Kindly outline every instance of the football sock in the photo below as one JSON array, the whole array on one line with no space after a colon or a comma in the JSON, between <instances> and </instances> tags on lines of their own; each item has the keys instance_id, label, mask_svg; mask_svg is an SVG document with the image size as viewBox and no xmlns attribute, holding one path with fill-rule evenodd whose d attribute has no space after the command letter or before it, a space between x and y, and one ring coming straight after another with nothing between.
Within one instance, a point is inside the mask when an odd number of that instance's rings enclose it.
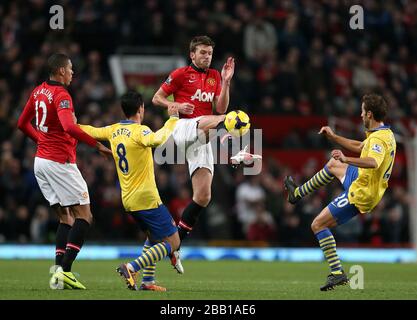
<instances>
[{"instance_id":1,"label":"football sock","mask_svg":"<svg viewBox=\"0 0 417 320\"><path fill-rule=\"evenodd\" d=\"M64 223L60 223L58 226L56 234L56 248L55 263L56 265L60 265L62 264L62 260L65 253L66 246L68 238L68 234L72 227L69 225Z\"/></svg>"},{"instance_id":2,"label":"football sock","mask_svg":"<svg viewBox=\"0 0 417 320\"><path fill-rule=\"evenodd\" d=\"M311 193L312 193L321 187L326 185L331 182L334 178L334 176L325 165L324 168L317 173L309 180L305 183L299 187L296 188L295 192L295 196L303 197Z\"/></svg>"},{"instance_id":3,"label":"football sock","mask_svg":"<svg viewBox=\"0 0 417 320\"><path fill-rule=\"evenodd\" d=\"M315 234L315 235L319 242L319 244L329 265L332 274L342 274L342 266L339 258L336 251L336 243L334 238L332 234L328 228L322 230Z\"/></svg>"},{"instance_id":4,"label":"football sock","mask_svg":"<svg viewBox=\"0 0 417 320\"><path fill-rule=\"evenodd\" d=\"M181 242L191 231L196 223L201 212L204 208L192 200L190 204L185 208L181 219L178 225L178 230Z\"/></svg>"},{"instance_id":5,"label":"football sock","mask_svg":"<svg viewBox=\"0 0 417 320\"><path fill-rule=\"evenodd\" d=\"M168 242L164 241L156 244L148 249L146 252L144 252L136 259L127 264L127 267L132 271L137 272L142 269L143 271L147 267L155 264L171 253L171 246Z\"/></svg>"},{"instance_id":6,"label":"football sock","mask_svg":"<svg viewBox=\"0 0 417 320\"><path fill-rule=\"evenodd\" d=\"M156 264L154 263L150 265L144 268L143 267L142 282L145 283L153 283L155 280L155 278ZM144 244L142 254L146 253L152 246L152 245L149 239L147 239Z\"/></svg>"},{"instance_id":7,"label":"football sock","mask_svg":"<svg viewBox=\"0 0 417 320\"><path fill-rule=\"evenodd\" d=\"M62 260L62 267L64 272L68 272L71 271L72 264L81 248L83 244L88 230L90 226L86 220L82 219L76 219L68 235L68 241L67 241L65 253Z\"/></svg>"}]
</instances>

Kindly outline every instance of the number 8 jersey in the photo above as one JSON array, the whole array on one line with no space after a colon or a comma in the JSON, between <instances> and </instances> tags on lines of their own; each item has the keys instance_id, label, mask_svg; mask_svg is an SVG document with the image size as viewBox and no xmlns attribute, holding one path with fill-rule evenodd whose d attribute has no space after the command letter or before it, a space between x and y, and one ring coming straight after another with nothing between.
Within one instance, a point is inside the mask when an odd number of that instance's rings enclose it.
<instances>
[{"instance_id":1,"label":"number 8 jersey","mask_svg":"<svg viewBox=\"0 0 417 320\"><path fill-rule=\"evenodd\" d=\"M159 131L153 133L148 126L142 125L130 120L124 120L112 125L106 127L98 128L86 125L80 125L81 129L96 139L101 140L106 140L110 142L120 184L122 197L122 202L126 212L153 209L162 204L156 185L154 173L154 166L152 152L152 147L156 147L165 143L171 134L177 122L178 117L171 117Z\"/></svg>"},{"instance_id":2,"label":"number 8 jersey","mask_svg":"<svg viewBox=\"0 0 417 320\"><path fill-rule=\"evenodd\" d=\"M377 168L359 168L358 173L358 177L352 184L349 189L349 202L357 207L361 213L366 213L371 211L379 202L388 186L388 181L390 177L394 162L396 151L396 143L394 135L389 126L381 126L381 127L367 131L367 138L364 143L360 158L369 157L374 158L378 166Z\"/></svg>"}]
</instances>

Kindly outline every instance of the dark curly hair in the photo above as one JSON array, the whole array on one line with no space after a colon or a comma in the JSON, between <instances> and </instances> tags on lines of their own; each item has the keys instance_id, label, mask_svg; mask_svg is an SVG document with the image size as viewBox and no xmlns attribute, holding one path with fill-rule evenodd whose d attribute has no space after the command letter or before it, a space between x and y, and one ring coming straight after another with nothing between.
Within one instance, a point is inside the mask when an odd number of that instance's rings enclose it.
<instances>
[{"instance_id":1,"label":"dark curly hair","mask_svg":"<svg viewBox=\"0 0 417 320\"><path fill-rule=\"evenodd\" d=\"M379 122L384 121L385 118L387 113L387 104L385 100L382 96L375 94L367 94L363 96L362 101L364 105L364 108L366 112L371 111L375 120Z\"/></svg>"}]
</instances>

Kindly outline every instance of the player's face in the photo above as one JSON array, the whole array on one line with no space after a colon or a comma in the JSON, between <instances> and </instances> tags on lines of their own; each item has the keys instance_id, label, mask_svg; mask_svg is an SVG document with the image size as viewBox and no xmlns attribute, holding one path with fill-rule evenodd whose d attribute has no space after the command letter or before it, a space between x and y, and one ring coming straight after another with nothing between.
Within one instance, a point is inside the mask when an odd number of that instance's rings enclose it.
<instances>
[{"instance_id":1,"label":"player's face","mask_svg":"<svg viewBox=\"0 0 417 320\"><path fill-rule=\"evenodd\" d=\"M195 52L191 52L190 55L192 62L199 68L206 69L210 67L212 59L213 52L213 48L212 46L202 45L198 45L196 48Z\"/></svg>"},{"instance_id":2,"label":"player's face","mask_svg":"<svg viewBox=\"0 0 417 320\"><path fill-rule=\"evenodd\" d=\"M74 73L72 68L72 64L71 60L68 60L68 63L64 69L64 75L63 73L64 78L64 82L66 86L69 86L72 80L73 73Z\"/></svg>"},{"instance_id":3,"label":"player's face","mask_svg":"<svg viewBox=\"0 0 417 320\"><path fill-rule=\"evenodd\" d=\"M370 122L370 118L366 115L369 114L365 111L364 104L363 102L361 108L362 110L361 117L363 121L363 125L364 123L365 128L369 129Z\"/></svg>"}]
</instances>

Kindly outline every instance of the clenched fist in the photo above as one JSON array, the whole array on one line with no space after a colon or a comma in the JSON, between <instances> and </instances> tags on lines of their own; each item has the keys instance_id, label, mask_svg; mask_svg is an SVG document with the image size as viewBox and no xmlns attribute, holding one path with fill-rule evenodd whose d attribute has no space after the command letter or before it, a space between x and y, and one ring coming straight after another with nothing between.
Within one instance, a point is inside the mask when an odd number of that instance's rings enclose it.
<instances>
[{"instance_id":1,"label":"clenched fist","mask_svg":"<svg viewBox=\"0 0 417 320\"><path fill-rule=\"evenodd\" d=\"M338 149L331 151L331 156L336 160L338 160L342 162L343 163L347 162L346 161L346 157L341 150L336 150Z\"/></svg>"}]
</instances>

